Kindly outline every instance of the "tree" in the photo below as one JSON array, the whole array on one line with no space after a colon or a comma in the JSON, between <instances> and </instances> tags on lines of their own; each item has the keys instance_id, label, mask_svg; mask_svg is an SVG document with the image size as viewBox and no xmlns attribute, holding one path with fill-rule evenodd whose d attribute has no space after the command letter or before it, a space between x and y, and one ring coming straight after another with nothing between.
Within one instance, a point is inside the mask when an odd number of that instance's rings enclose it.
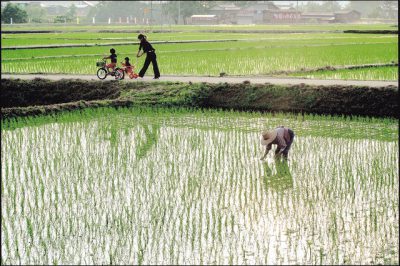
<instances>
[{"instance_id":1,"label":"tree","mask_svg":"<svg viewBox=\"0 0 400 266\"><path fill-rule=\"evenodd\" d=\"M321 9L322 9L320 4L316 2L310 1L309 1L305 4L300 6L301 11L311 12L314 11L321 11Z\"/></svg>"},{"instance_id":2,"label":"tree","mask_svg":"<svg viewBox=\"0 0 400 266\"><path fill-rule=\"evenodd\" d=\"M333 12L340 11L342 8L338 1L324 1L321 6L321 11L329 12Z\"/></svg>"},{"instance_id":3,"label":"tree","mask_svg":"<svg viewBox=\"0 0 400 266\"><path fill-rule=\"evenodd\" d=\"M185 18L189 17L195 14L202 14L208 10L212 5L213 3L209 1L169 1L168 3L163 6L164 10L165 15L166 14L174 20L175 24L179 23L180 19L183 19L184 24L186 24L186 22Z\"/></svg>"},{"instance_id":4,"label":"tree","mask_svg":"<svg viewBox=\"0 0 400 266\"><path fill-rule=\"evenodd\" d=\"M360 12L362 17L367 18L382 18L395 19L399 16L397 15L398 9L398 2L396 1L350 1L349 5L347 7L348 9L352 9L356 10Z\"/></svg>"},{"instance_id":5,"label":"tree","mask_svg":"<svg viewBox=\"0 0 400 266\"><path fill-rule=\"evenodd\" d=\"M26 11L18 6L17 4L8 3L4 9L1 14L1 22L7 23L11 23L11 18L13 23L26 23L28 19L28 16Z\"/></svg>"},{"instance_id":6,"label":"tree","mask_svg":"<svg viewBox=\"0 0 400 266\"><path fill-rule=\"evenodd\" d=\"M44 18L45 19L47 14L46 9L43 8L39 5L41 4L29 4L28 6L27 4L26 10L28 17L32 22L42 22Z\"/></svg>"},{"instance_id":7,"label":"tree","mask_svg":"<svg viewBox=\"0 0 400 266\"><path fill-rule=\"evenodd\" d=\"M66 17L68 21L71 21L76 18L76 6L73 4L72 3L68 10L66 14L65 13L65 17Z\"/></svg>"},{"instance_id":8,"label":"tree","mask_svg":"<svg viewBox=\"0 0 400 266\"><path fill-rule=\"evenodd\" d=\"M253 2L255 1L233 1L232 3L239 7L247 7L255 3Z\"/></svg>"},{"instance_id":9,"label":"tree","mask_svg":"<svg viewBox=\"0 0 400 266\"><path fill-rule=\"evenodd\" d=\"M361 17L378 17L380 12L380 2L382 1L350 1L348 5L347 4L346 9L355 10L361 13Z\"/></svg>"},{"instance_id":10,"label":"tree","mask_svg":"<svg viewBox=\"0 0 400 266\"><path fill-rule=\"evenodd\" d=\"M396 1L382 1L381 5L380 6L381 10L381 14L383 18L393 19L398 18L398 2Z\"/></svg>"},{"instance_id":11,"label":"tree","mask_svg":"<svg viewBox=\"0 0 400 266\"><path fill-rule=\"evenodd\" d=\"M114 20L120 17L144 17L144 9L147 5L139 1L102 1L91 9L88 15L90 17L96 17L96 21L100 21L105 22L110 18Z\"/></svg>"}]
</instances>

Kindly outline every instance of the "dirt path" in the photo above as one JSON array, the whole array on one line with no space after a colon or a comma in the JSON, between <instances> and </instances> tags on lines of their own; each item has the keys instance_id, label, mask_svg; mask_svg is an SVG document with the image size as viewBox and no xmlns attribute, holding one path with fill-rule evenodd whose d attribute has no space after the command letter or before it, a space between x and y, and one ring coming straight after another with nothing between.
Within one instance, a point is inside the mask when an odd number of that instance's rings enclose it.
<instances>
[{"instance_id":1,"label":"dirt path","mask_svg":"<svg viewBox=\"0 0 400 266\"><path fill-rule=\"evenodd\" d=\"M221 77L195 76L181 76L167 75L163 76L158 80L153 80L149 74L142 79L133 79L133 80L125 78L124 82L147 81L145 82L162 81L167 81L190 82L196 83L200 82L215 83L241 83L245 81L250 81L251 83L258 84L270 83L275 84L300 84L328 86L333 85L348 85L361 86L376 87L393 86L398 87L398 81L370 81L348 80L333 80L312 79L290 78L260 77L235 77L231 76ZM7 78L5 79L13 78L26 79L43 78L52 80L69 79L99 80L95 74L91 75L75 75L53 74L1 74L1 78ZM112 77L107 77L106 80L113 80Z\"/></svg>"}]
</instances>

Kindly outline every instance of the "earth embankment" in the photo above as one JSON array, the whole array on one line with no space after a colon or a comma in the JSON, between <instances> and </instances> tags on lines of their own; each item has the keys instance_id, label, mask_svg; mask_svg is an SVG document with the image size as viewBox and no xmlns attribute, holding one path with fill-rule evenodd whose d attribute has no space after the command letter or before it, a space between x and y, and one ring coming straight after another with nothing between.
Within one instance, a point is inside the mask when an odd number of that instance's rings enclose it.
<instances>
[{"instance_id":1,"label":"earth embankment","mask_svg":"<svg viewBox=\"0 0 400 266\"><path fill-rule=\"evenodd\" d=\"M57 81L42 79L27 80L15 79L2 79L1 97L2 119L24 116L47 114L62 111L92 107L145 105L158 106L177 106L197 108L218 108L251 111L304 113L357 116L384 117L398 117L398 88L394 86L376 87L335 85L327 86L321 86L301 84L296 85L256 84L245 82L239 84L221 83L217 84L184 82L137 82L133 83L113 81L90 81L74 79L65 79Z\"/></svg>"}]
</instances>

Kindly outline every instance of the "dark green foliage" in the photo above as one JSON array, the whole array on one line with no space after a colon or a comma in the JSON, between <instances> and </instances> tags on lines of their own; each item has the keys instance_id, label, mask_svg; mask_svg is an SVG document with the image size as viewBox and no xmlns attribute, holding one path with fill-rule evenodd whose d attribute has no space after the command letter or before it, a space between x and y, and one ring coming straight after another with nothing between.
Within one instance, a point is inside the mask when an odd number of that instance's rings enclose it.
<instances>
[{"instance_id":1,"label":"dark green foliage","mask_svg":"<svg viewBox=\"0 0 400 266\"><path fill-rule=\"evenodd\" d=\"M24 9L20 8L18 4L16 4L8 3L4 9L1 13L1 22L4 23L10 24L12 18L12 23L26 23L28 18L27 12Z\"/></svg>"}]
</instances>

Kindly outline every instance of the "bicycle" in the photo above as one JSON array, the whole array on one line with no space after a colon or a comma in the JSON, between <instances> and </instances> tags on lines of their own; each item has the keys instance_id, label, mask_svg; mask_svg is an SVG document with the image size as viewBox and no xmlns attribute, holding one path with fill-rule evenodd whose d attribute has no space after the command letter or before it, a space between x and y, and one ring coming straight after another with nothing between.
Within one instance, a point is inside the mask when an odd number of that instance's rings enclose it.
<instances>
[{"instance_id":1,"label":"bicycle","mask_svg":"<svg viewBox=\"0 0 400 266\"><path fill-rule=\"evenodd\" d=\"M109 71L109 69L106 65L106 61L104 58L102 61L96 62L96 66L99 67L97 71L97 77L102 80L103 80L109 75L114 76L116 80L120 80L124 79L124 70L118 67L116 67L113 71Z\"/></svg>"}]
</instances>

